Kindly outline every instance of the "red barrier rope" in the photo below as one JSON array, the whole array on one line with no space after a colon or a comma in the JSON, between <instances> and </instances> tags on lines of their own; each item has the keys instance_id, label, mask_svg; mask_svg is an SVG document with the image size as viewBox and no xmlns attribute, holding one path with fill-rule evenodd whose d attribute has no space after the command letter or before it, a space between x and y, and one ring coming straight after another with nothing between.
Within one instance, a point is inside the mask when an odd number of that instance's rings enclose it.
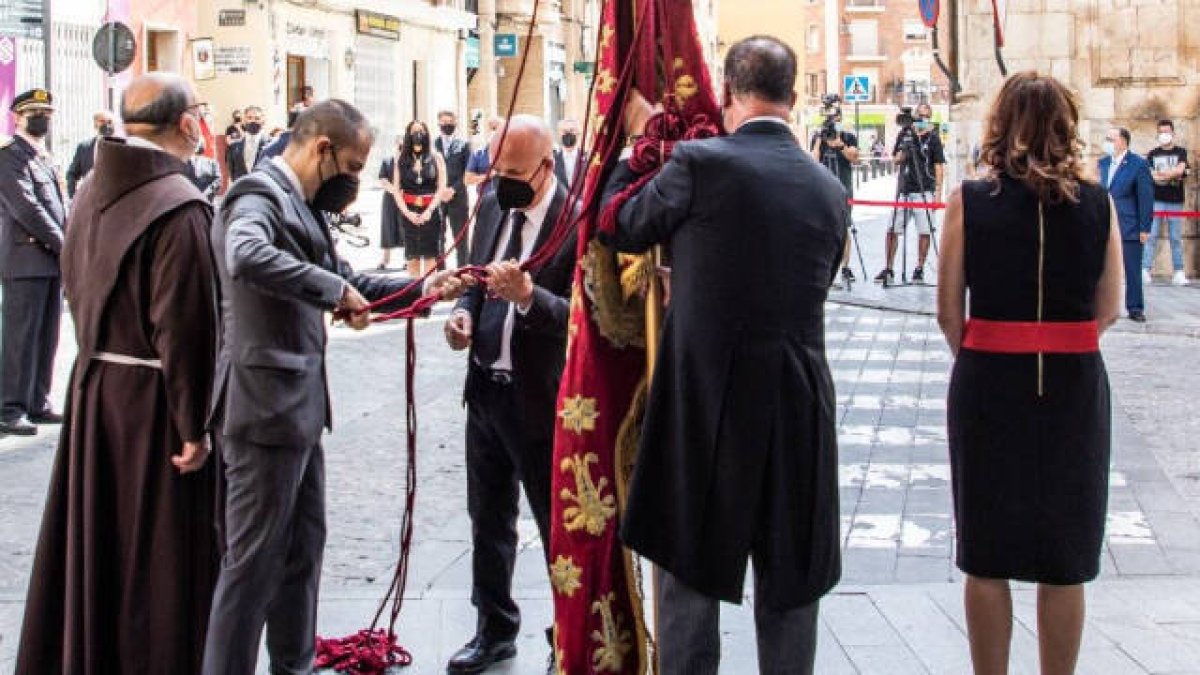
<instances>
[{"instance_id":1,"label":"red barrier rope","mask_svg":"<svg viewBox=\"0 0 1200 675\"><path fill-rule=\"evenodd\" d=\"M924 210L944 210L947 205L943 202L910 202L866 200L851 199L847 202L853 206L859 206L893 208ZM1165 210L1152 212L1155 218L1170 217L1175 217L1191 219L1200 219L1200 211L1184 211Z\"/></svg>"}]
</instances>

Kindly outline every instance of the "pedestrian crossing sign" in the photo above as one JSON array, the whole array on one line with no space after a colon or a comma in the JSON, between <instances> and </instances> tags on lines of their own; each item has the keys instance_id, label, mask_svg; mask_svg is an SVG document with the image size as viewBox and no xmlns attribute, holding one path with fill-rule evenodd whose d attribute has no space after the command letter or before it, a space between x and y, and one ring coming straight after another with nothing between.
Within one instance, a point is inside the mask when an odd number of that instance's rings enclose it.
<instances>
[{"instance_id":1,"label":"pedestrian crossing sign","mask_svg":"<svg viewBox=\"0 0 1200 675\"><path fill-rule=\"evenodd\" d=\"M870 80L868 76L849 75L844 77L843 96L844 103L867 103L871 101L870 86Z\"/></svg>"}]
</instances>

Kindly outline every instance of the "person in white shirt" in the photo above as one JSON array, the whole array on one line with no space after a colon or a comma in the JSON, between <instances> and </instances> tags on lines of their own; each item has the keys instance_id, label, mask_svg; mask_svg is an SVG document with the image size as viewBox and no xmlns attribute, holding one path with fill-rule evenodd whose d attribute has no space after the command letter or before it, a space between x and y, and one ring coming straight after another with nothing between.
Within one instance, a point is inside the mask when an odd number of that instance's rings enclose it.
<instances>
[{"instance_id":1,"label":"person in white shirt","mask_svg":"<svg viewBox=\"0 0 1200 675\"><path fill-rule=\"evenodd\" d=\"M497 179L496 189L483 198L476 220L472 264L488 267L487 288L474 287L465 294L445 327L446 340L454 350L469 350L465 398L468 410L466 449L468 507L472 523L473 602L478 612L477 634L449 660L448 673L474 673L515 656L515 640L520 628L520 613L510 591L518 540L516 527L522 483L542 540L542 553L549 551L550 487L557 390L565 359L570 292L575 259L575 237L567 237L543 266L527 272L519 266L548 242L561 214L574 209L565 187L554 177L553 142L549 129L538 117L515 116L510 123L502 154L497 133L491 148Z\"/></svg>"},{"instance_id":2,"label":"person in white shirt","mask_svg":"<svg viewBox=\"0 0 1200 675\"><path fill-rule=\"evenodd\" d=\"M229 145L226 155L226 162L231 182L249 173L255 167L262 152L267 144L268 140L263 130L263 123L264 117L262 109L257 106L248 106L243 113L242 137Z\"/></svg>"},{"instance_id":3,"label":"person in white shirt","mask_svg":"<svg viewBox=\"0 0 1200 675\"><path fill-rule=\"evenodd\" d=\"M581 176L585 171L578 171L581 148L580 124L575 119L563 119L558 126L560 147L555 150L555 174L558 180L570 190L578 172Z\"/></svg>"}]
</instances>

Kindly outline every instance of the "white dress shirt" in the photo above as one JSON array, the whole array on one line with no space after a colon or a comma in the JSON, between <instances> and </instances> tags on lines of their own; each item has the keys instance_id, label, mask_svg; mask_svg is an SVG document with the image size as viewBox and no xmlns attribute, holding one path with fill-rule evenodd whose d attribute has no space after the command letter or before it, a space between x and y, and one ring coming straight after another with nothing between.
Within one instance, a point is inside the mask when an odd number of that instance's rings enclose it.
<instances>
[{"instance_id":1,"label":"white dress shirt","mask_svg":"<svg viewBox=\"0 0 1200 675\"><path fill-rule=\"evenodd\" d=\"M550 186L542 200L525 211L526 221L522 229L522 249L518 262L522 262L529 258L533 251L546 220L550 206L557 191L557 179L551 174L549 178ZM511 343L515 317L516 307L514 303L510 303L504 324L500 355L492 368L499 371L512 371ZM503 229L498 239L492 262L501 262L512 235L513 217L511 212L505 220Z\"/></svg>"},{"instance_id":2,"label":"white dress shirt","mask_svg":"<svg viewBox=\"0 0 1200 675\"><path fill-rule=\"evenodd\" d=\"M563 159L565 174L568 184L573 183L578 160L579 150L577 145L575 148L569 149L563 147L561 151Z\"/></svg>"},{"instance_id":3,"label":"white dress shirt","mask_svg":"<svg viewBox=\"0 0 1200 675\"><path fill-rule=\"evenodd\" d=\"M247 171L252 171L255 166L258 149L262 140L262 134L257 135L248 135L244 136L244 144L243 153Z\"/></svg>"},{"instance_id":4,"label":"white dress shirt","mask_svg":"<svg viewBox=\"0 0 1200 675\"><path fill-rule=\"evenodd\" d=\"M1111 188L1112 183L1119 168L1124 161L1127 154L1127 150L1118 156L1113 156L1111 162L1107 181L1106 188Z\"/></svg>"}]
</instances>

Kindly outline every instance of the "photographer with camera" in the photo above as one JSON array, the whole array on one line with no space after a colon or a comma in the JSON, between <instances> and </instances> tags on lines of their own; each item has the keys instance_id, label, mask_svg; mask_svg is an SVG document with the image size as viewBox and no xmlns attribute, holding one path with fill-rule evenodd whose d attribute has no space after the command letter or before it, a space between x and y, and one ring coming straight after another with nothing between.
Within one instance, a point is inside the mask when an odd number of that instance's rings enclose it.
<instances>
[{"instance_id":1,"label":"photographer with camera","mask_svg":"<svg viewBox=\"0 0 1200 675\"><path fill-rule=\"evenodd\" d=\"M821 128L812 138L810 144L810 153L836 176L846 191L847 198L853 198L854 190L853 170L859 159L858 137L854 134L844 130L840 106L841 98L837 95L826 95L822 100L824 121ZM842 277L848 282L852 282L856 279L849 265L852 240L847 236L842 259Z\"/></svg>"},{"instance_id":2,"label":"photographer with camera","mask_svg":"<svg viewBox=\"0 0 1200 675\"><path fill-rule=\"evenodd\" d=\"M927 102L917 106L915 118L910 107L902 107L896 123L901 127L893 152L898 171L898 201L904 203L930 203L941 199L946 161L943 146L935 125L932 121L932 108ZM886 251L887 265L874 280L889 285L894 279L894 260L900 239L910 219L915 223L919 236L917 266L913 269L912 282L924 282L924 268L932 239L933 215L927 210L924 218L916 218L917 209L903 208L901 218L893 218L892 227L886 238Z\"/></svg>"}]
</instances>

